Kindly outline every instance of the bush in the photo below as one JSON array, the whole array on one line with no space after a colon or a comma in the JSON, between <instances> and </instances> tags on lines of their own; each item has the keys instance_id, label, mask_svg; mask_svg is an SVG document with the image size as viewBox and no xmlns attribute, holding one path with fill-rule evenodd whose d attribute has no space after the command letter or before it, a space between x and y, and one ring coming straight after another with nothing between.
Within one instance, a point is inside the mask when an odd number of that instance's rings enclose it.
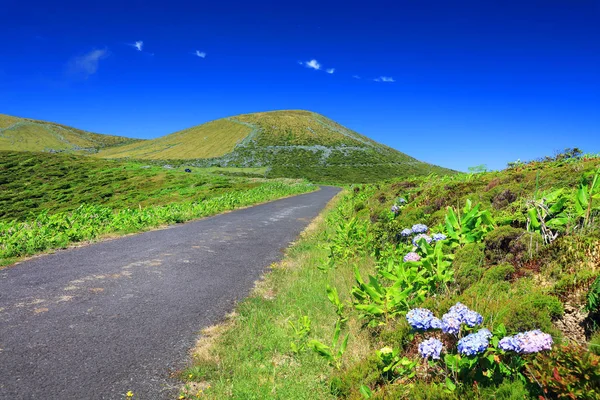
<instances>
[{"instance_id":1,"label":"bush","mask_svg":"<svg viewBox=\"0 0 600 400\"><path fill-rule=\"evenodd\" d=\"M490 268L485 272L484 276L484 280L489 283L495 283L504 281L509 279L510 276L515 273L515 267L510 264L503 264L495 266Z\"/></svg>"},{"instance_id":2,"label":"bush","mask_svg":"<svg viewBox=\"0 0 600 400\"><path fill-rule=\"evenodd\" d=\"M551 352L539 354L525 371L532 382L538 382L544 395L560 399L598 399L600 395L600 357L588 352L585 348L576 345L558 346Z\"/></svg>"},{"instance_id":3,"label":"bush","mask_svg":"<svg viewBox=\"0 0 600 400\"><path fill-rule=\"evenodd\" d=\"M455 280L461 290L463 290L470 286L482 277L484 270L482 266L485 258L482 244L478 243L469 243L456 251L454 260L453 261L453 266L455 270Z\"/></svg>"},{"instance_id":4,"label":"bush","mask_svg":"<svg viewBox=\"0 0 600 400\"><path fill-rule=\"evenodd\" d=\"M370 356L356 363L346 370L337 371L331 379L330 384L331 393L342 398L361 398L359 391L361 385L373 385L379 383L382 378L378 368L379 360L376 354L371 354Z\"/></svg>"},{"instance_id":5,"label":"bush","mask_svg":"<svg viewBox=\"0 0 600 400\"><path fill-rule=\"evenodd\" d=\"M600 330L599 330L592 334L592 335L589 341L588 346L589 350L596 355L600 356Z\"/></svg>"},{"instance_id":6,"label":"bush","mask_svg":"<svg viewBox=\"0 0 600 400\"><path fill-rule=\"evenodd\" d=\"M506 226L502 226L490 232L484 237L485 247L485 254L490 263L495 264L509 262L514 264L531 258L539 252L543 244L543 238L537 233L528 232L523 229Z\"/></svg>"}]
</instances>

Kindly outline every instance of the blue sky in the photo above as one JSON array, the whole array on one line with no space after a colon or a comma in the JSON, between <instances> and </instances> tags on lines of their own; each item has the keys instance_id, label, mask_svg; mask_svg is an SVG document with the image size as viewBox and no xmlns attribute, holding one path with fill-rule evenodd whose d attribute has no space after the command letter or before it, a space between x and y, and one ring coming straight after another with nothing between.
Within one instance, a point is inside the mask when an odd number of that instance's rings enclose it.
<instances>
[{"instance_id":1,"label":"blue sky","mask_svg":"<svg viewBox=\"0 0 600 400\"><path fill-rule=\"evenodd\" d=\"M318 112L372 138L425 161L461 170L480 163L496 170L517 159L531 159L567 147L578 146L589 152L600 152L600 0L491 1L310 1L294 2L256 1L106 1L99 2L2 0L0 30L0 113L53 121L96 132L150 139L217 118L243 113L279 109L306 109Z\"/></svg>"}]
</instances>

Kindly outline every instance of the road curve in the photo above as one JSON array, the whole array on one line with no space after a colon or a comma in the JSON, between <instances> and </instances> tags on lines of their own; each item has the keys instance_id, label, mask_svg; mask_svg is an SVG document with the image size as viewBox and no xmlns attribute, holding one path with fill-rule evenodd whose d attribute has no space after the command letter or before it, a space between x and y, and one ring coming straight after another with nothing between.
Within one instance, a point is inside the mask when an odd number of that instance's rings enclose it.
<instances>
[{"instance_id":1,"label":"road curve","mask_svg":"<svg viewBox=\"0 0 600 400\"><path fill-rule=\"evenodd\" d=\"M126 391L133 390L136 399L170 399L177 392L177 383L168 376L185 365L189 350L194 344L200 330L221 320L251 289L266 267L282 258L282 252L323 208L340 189L324 186L318 191L163 229L120 238L33 259L0 271L0 399L123 399Z\"/></svg>"}]
</instances>

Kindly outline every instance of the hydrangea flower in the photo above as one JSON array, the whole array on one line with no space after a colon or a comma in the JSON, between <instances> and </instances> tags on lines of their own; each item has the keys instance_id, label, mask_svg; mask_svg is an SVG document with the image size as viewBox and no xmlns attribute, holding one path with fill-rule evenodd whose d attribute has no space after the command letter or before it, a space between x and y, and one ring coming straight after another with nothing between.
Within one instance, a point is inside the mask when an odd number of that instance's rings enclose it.
<instances>
[{"instance_id":1,"label":"hydrangea flower","mask_svg":"<svg viewBox=\"0 0 600 400\"><path fill-rule=\"evenodd\" d=\"M499 341L498 347L503 350L506 351L513 351L518 352L519 350L519 344L517 340L512 336L508 336L503 338Z\"/></svg>"},{"instance_id":2,"label":"hydrangea flower","mask_svg":"<svg viewBox=\"0 0 600 400\"><path fill-rule=\"evenodd\" d=\"M461 321L460 317L458 314L451 312L442 315L442 324L441 328L444 333L452 334L456 334L460 331Z\"/></svg>"},{"instance_id":3,"label":"hydrangea flower","mask_svg":"<svg viewBox=\"0 0 600 400\"><path fill-rule=\"evenodd\" d=\"M437 233L433 235L432 240L435 242L442 241L447 239L447 236L441 233Z\"/></svg>"},{"instance_id":4,"label":"hydrangea flower","mask_svg":"<svg viewBox=\"0 0 600 400\"><path fill-rule=\"evenodd\" d=\"M467 310L462 316L462 322L469 326L469 327L473 327L479 325L483 322L483 318L480 314L476 312L471 310Z\"/></svg>"},{"instance_id":5,"label":"hydrangea flower","mask_svg":"<svg viewBox=\"0 0 600 400\"><path fill-rule=\"evenodd\" d=\"M435 338L431 338L420 343L418 347L419 353L423 358L439 359L440 355L443 345L441 341Z\"/></svg>"},{"instance_id":6,"label":"hydrangea flower","mask_svg":"<svg viewBox=\"0 0 600 400\"><path fill-rule=\"evenodd\" d=\"M431 237L425 234L419 234L415 236L412 241L413 245L417 246L419 241L422 239L425 239L427 243L431 243L432 239Z\"/></svg>"},{"instance_id":7,"label":"hydrangea flower","mask_svg":"<svg viewBox=\"0 0 600 400\"><path fill-rule=\"evenodd\" d=\"M435 317L430 320L430 329L442 329L442 321L438 318Z\"/></svg>"},{"instance_id":8,"label":"hydrangea flower","mask_svg":"<svg viewBox=\"0 0 600 400\"><path fill-rule=\"evenodd\" d=\"M459 302L457 302L454 306L450 307L448 314L455 314L461 323L463 323L465 315L470 311L467 306Z\"/></svg>"},{"instance_id":9,"label":"hydrangea flower","mask_svg":"<svg viewBox=\"0 0 600 400\"><path fill-rule=\"evenodd\" d=\"M483 334L479 332L470 334L459 340L457 346L458 352L463 355L470 356L484 352L488 348L489 344L489 339L486 334Z\"/></svg>"},{"instance_id":10,"label":"hydrangea flower","mask_svg":"<svg viewBox=\"0 0 600 400\"><path fill-rule=\"evenodd\" d=\"M428 228L426 225L422 224L415 224L414 226L413 224L412 231L414 233L423 233L427 232Z\"/></svg>"},{"instance_id":11,"label":"hydrangea flower","mask_svg":"<svg viewBox=\"0 0 600 400\"><path fill-rule=\"evenodd\" d=\"M491 339L493 336L493 334L486 328L482 328L476 333L483 336L487 338L487 339Z\"/></svg>"},{"instance_id":12,"label":"hydrangea flower","mask_svg":"<svg viewBox=\"0 0 600 400\"><path fill-rule=\"evenodd\" d=\"M401 236L406 237L410 236L413 233L412 230L407 228L408 229L403 229L401 232Z\"/></svg>"},{"instance_id":13,"label":"hydrangea flower","mask_svg":"<svg viewBox=\"0 0 600 400\"><path fill-rule=\"evenodd\" d=\"M405 198L401 197L400 197L396 199L396 204L403 205L407 203L407 200Z\"/></svg>"},{"instance_id":14,"label":"hydrangea flower","mask_svg":"<svg viewBox=\"0 0 600 400\"><path fill-rule=\"evenodd\" d=\"M394 205L391 206L391 212L395 214L398 214L400 212L400 208L399 206L394 204Z\"/></svg>"},{"instance_id":15,"label":"hydrangea flower","mask_svg":"<svg viewBox=\"0 0 600 400\"><path fill-rule=\"evenodd\" d=\"M500 340L499 346L502 350L509 351L514 351L518 353L533 353L545 350L550 350L552 346L553 341L551 336L539 330L535 330L516 334L518 335L506 337Z\"/></svg>"},{"instance_id":16,"label":"hydrangea flower","mask_svg":"<svg viewBox=\"0 0 600 400\"><path fill-rule=\"evenodd\" d=\"M406 313L406 318L409 324L415 329L422 330L426 330L430 329L431 325L431 320L435 318L433 313L430 310L422 308L412 309Z\"/></svg>"},{"instance_id":17,"label":"hydrangea flower","mask_svg":"<svg viewBox=\"0 0 600 400\"><path fill-rule=\"evenodd\" d=\"M409 252L403 257L403 261L406 262L415 262L420 261L421 257L415 252Z\"/></svg>"}]
</instances>

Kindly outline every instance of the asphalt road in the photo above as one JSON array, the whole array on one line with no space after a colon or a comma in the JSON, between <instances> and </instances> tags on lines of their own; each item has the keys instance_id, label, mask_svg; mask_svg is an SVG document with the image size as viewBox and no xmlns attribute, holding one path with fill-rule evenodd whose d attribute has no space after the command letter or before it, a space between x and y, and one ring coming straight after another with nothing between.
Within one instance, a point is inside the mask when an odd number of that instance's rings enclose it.
<instances>
[{"instance_id":1,"label":"asphalt road","mask_svg":"<svg viewBox=\"0 0 600 400\"><path fill-rule=\"evenodd\" d=\"M340 189L324 187L318 191L188 223L63 251L33 259L0 271L0 399L123 399L129 389L135 393L134 399L172 399L178 390L177 382L169 377L172 372L185 367L188 355L202 328L219 322L252 288L267 266L281 259L284 250Z\"/></svg>"}]
</instances>

